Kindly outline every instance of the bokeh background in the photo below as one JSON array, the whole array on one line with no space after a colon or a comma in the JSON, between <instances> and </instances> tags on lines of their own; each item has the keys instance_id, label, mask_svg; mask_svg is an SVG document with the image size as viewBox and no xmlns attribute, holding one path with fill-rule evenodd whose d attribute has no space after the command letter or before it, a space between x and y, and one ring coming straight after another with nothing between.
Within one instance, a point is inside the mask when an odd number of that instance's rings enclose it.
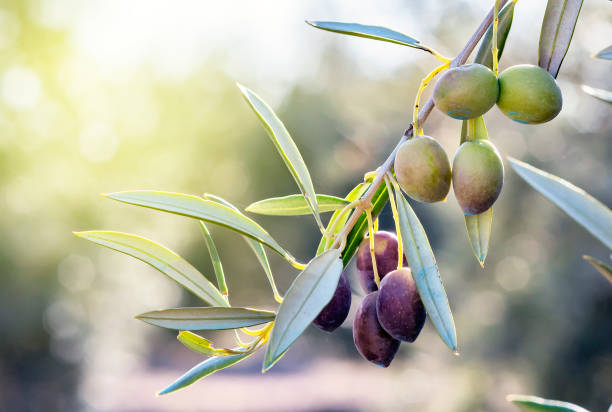
<instances>
[{"instance_id":1,"label":"bokeh background","mask_svg":"<svg viewBox=\"0 0 612 412\"><path fill-rule=\"evenodd\" d=\"M507 393L528 393L575 402L595 411L604 411L612 401L612 286L580 257L585 253L607 260L609 251L506 168L505 188L496 206L491 250L484 270L473 259L461 213L452 195L444 204L413 205L428 231L455 316L461 356L450 354L428 322L416 344L404 344L392 365L385 370L363 361L352 344L351 318L332 336L311 327L272 371L260 375L261 353L173 395L155 398L155 393L202 359L175 340L175 333L138 322L132 316L151 310L199 303L155 270L138 261L76 238L72 230L107 229L142 234L181 253L211 279L212 267L196 221L115 203L98 194L129 189L155 189L195 194L216 193L242 207L262 198L297 193L297 188L260 125L235 86L236 80L255 90L277 110L301 150L319 193L343 195L384 159L410 121L411 106L420 79L437 63L431 56L414 49L317 31L304 23L304 19L330 19L384 25L407 33L449 55L456 54L493 2L484 0L355 2L346 0L242 1L1 0L0 7L0 411L512 411L504 399ZM612 34L612 5L602 0L586 1L558 82L564 92L564 110L554 121L534 128L511 122L493 108L486 116L490 136L503 154L522 159L576 183L607 204L612 204L610 173L612 125L611 107L580 92L580 83L611 89L611 63L588 57L609 45ZM274 309L274 303L264 273L240 236L213 226L234 304ZM537 43L545 2L520 0L501 66L537 62ZM301 260L309 260L319 240L312 217L256 219ZM434 111L425 126L426 133L438 138L452 156L458 144L460 124ZM297 272L270 252L278 286L285 291ZM232 344L229 333L210 334L219 345ZM393 229L388 209L381 216L381 228ZM353 306L361 299L356 281Z\"/></svg>"}]
</instances>

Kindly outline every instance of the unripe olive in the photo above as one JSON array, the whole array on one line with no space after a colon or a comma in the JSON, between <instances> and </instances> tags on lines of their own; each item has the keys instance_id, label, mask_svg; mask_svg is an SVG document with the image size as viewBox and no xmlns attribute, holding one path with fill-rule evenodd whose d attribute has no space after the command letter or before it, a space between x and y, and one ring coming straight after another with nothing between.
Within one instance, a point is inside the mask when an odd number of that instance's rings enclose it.
<instances>
[{"instance_id":1,"label":"unripe olive","mask_svg":"<svg viewBox=\"0 0 612 412\"><path fill-rule=\"evenodd\" d=\"M495 105L499 95L499 86L495 73L485 66L477 63L452 68L442 75L434 87L433 96L436 107L441 111L451 117L462 120L474 118L482 115Z\"/></svg>"},{"instance_id":2,"label":"unripe olive","mask_svg":"<svg viewBox=\"0 0 612 412\"><path fill-rule=\"evenodd\" d=\"M331 300L313 321L314 325L327 332L331 332L338 328L344 321L347 318L351 304L351 291L349 281L345 273L342 273L335 292Z\"/></svg>"},{"instance_id":3,"label":"unripe olive","mask_svg":"<svg viewBox=\"0 0 612 412\"><path fill-rule=\"evenodd\" d=\"M398 265L398 241L395 234L387 231L377 231L374 235L374 252L379 279L383 279L386 274L396 269ZM357 266L360 282L365 292L369 293L377 290L378 288L375 282L369 243L369 237L365 236L357 251Z\"/></svg>"},{"instance_id":4,"label":"unripe olive","mask_svg":"<svg viewBox=\"0 0 612 412\"><path fill-rule=\"evenodd\" d=\"M497 199L502 189L504 172L502 160L495 146L487 140L475 140L465 142L460 146L455 155L453 163L453 187L456 198L465 215L479 214L489 209Z\"/></svg>"},{"instance_id":5,"label":"unripe olive","mask_svg":"<svg viewBox=\"0 0 612 412\"><path fill-rule=\"evenodd\" d=\"M562 109L562 93L555 80L546 70L538 66L525 64L513 66L503 71L499 77L500 93L497 105L505 115L515 121L525 124L537 124L546 122L556 117Z\"/></svg>"},{"instance_id":6,"label":"unripe olive","mask_svg":"<svg viewBox=\"0 0 612 412\"><path fill-rule=\"evenodd\" d=\"M451 181L451 169L448 157L441 145L434 139L428 136L418 136L410 139L403 143L397 151L394 163L394 169L397 180L403 191L411 198L418 201L431 203L444 200L449 192Z\"/></svg>"},{"instance_id":7,"label":"unripe olive","mask_svg":"<svg viewBox=\"0 0 612 412\"><path fill-rule=\"evenodd\" d=\"M403 268L389 273L380 284L376 306L378 319L381 325L386 332L394 338L403 341L413 342L418 336L424 324L426 317L426 312L409 268Z\"/></svg>"},{"instance_id":8,"label":"unripe olive","mask_svg":"<svg viewBox=\"0 0 612 412\"><path fill-rule=\"evenodd\" d=\"M373 292L365 296L358 309L355 315L353 327L353 336L355 345L360 354L367 360L380 366L387 367L392 361L400 346L400 342L389 335L381 326L378 320L376 309L377 292Z\"/></svg>"}]
</instances>

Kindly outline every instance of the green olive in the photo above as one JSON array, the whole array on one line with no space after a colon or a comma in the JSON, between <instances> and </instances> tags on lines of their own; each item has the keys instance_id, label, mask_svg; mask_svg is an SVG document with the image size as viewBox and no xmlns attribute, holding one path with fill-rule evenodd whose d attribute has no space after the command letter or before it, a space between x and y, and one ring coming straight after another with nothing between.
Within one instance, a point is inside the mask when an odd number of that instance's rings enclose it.
<instances>
[{"instance_id":1,"label":"green olive","mask_svg":"<svg viewBox=\"0 0 612 412\"><path fill-rule=\"evenodd\" d=\"M431 203L444 200L449 192L451 181L451 170L448 156L440 144L434 139L428 136L417 136L403 143L397 151L394 164L395 175L402 190L411 198L418 201Z\"/></svg>"},{"instance_id":2,"label":"green olive","mask_svg":"<svg viewBox=\"0 0 612 412\"><path fill-rule=\"evenodd\" d=\"M465 215L479 214L489 209L497 199L502 189L504 173L502 160L496 148L488 140L475 140L465 142L461 145L455 155L453 162L453 187L456 198Z\"/></svg>"},{"instance_id":3,"label":"green olive","mask_svg":"<svg viewBox=\"0 0 612 412\"><path fill-rule=\"evenodd\" d=\"M496 75L488 68L480 64L470 64L448 70L436 83L433 93L433 97L436 107L445 114L453 118L463 120L474 118L482 115L495 105L499 95L499 87Z\"/></svg>"},{"instance_id":4,"label":"green olive","mask_svg":"<svg viewBox=\"0 0 612 412\"><path fill-rule=\"evenodd\" d=\"M497 104L501 111L512 120L525 124L537 124L549 121L556 117L562 109L562 93L555 80L547 71L537 65L515 65L502 72L499 77L500 94Z\"/></svg>"}]
</instances>

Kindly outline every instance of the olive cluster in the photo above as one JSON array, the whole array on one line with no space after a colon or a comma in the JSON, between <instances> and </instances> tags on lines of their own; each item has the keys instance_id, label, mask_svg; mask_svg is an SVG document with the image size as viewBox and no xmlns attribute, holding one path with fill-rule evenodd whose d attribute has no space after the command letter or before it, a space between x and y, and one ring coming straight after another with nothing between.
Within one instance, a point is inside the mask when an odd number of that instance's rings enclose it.
<instances>
[{"instance_id":1,"label":"olive cluster","mask_svg":"<svg viewBox=\"0 0 612 412\"><path fill-rule=\"evenodd\" d=\"M447 154L435 139L424 135L417 135L402 144L396 154L394 165L395 175L401 187L409 197L422 202L437 202L445 199L452 185L458 202L465 215L479 214L489 209L499 196L503 182L503 166L500 154L490 141L469 136L458 148L451 167ZM546 70L534 65L519 65L508 68L498 76L486 66L479 64L470 64L448 70L438 81L433 92L433 99L437 108L450 117L461 120L474 119L484 114L496 104L507 117L522 124L537 124L547 122L558 115L562 107L562 93L555 80Z\"/></svg>"},{"instance_id":2,"label":"olive cluster","mask_svg":"<svg viewBox=\"0 0 612 412\"><path fill-rule=\"evenodd\" d=\"M405 257L403 267L398 270L398 240L394 233L379 231L374 234L374 255L380 280L379 287L375 281L372 258L368 238L364 239L357 252L357 267L361 285L367 294L361 303L355 315L353 326L353 336L355 345L360 354L367 360L383 367L389 366L399 347L401 341L412 342L418 337L426 318L426 312L420 298L410 270L405 264Z\"/></svg>"}]
</instances>

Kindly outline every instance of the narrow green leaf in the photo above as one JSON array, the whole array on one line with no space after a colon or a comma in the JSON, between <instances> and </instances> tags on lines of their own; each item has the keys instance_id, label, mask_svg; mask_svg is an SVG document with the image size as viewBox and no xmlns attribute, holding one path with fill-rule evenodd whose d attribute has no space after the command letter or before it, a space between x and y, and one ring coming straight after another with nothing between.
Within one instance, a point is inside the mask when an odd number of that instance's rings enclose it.
<instances>
[{"instance_id":1,"label":"narrow green leaf","mask_svg":"<svg viewBox=\"0 0 612 412\"><path fill-rule=\"evenodd\" d=\"M512 1L499 12L498 31L498 58L500 61L505 45L506 41L512 25L515 2ZM493 24L491 24L484 36L474 61L475 62L486 66L492 69L492 28Z\"/></svg>"},{"instance_id":2,"label":"narrow green leaf","mask_svg":"<svg viewBox=\"0 0 612 412\"><path fill-rule=\"evenodd\" d=\"M273 275L267 256L266 252L262 244L247 236L243 236L244 239L249 246L253 251L264 270L269 282L276 300L278 301L282 300L275 283ZM211 194L204 194L204 198L210 200L220 203L235 210L237 213L241 213L236 207L222 198Z\"/></svg>"},{"instance_id":3,"label":"narrow green leaf","mask_svg":"<svg viewBox=\"0 0 612 412\"><path fill-rule=\"evenodd\" d=\"M196 269L173 251L157 243L142 237L126 233L107 231L87 231L85 232L75 232L75 235L109 248L126 254L136 258L152 266L212 306L228 306L227 302L219 290Z\"/></svg>"},{"instance_id":4,"label":"narrow green leaf","mask_svg":"<svg viewBox=\"0 0 612 412\"><path fill-rule=\"evenodd\" d=\"M509 157L510 162L516 173L535 189L550 200L610 249L612 249L612 211L603 204L580 188L558 177L538 169L528 164Z\"/></svg>"},{"instance_id":5,"label":"narrow green leaf","mask_svg":"<svg viewBox=\"0 0 612 412\"><path fill-rule=\"evenodd\" d=\"M193 351L200 354L211 357L216 356L228 356L237 354L240 352L226 349L218 349L213 347L210 341L196 334L189 331L180 331L177 338L184 346Z\"/></svg>"},{"instance_id":6,"label":"narrow green leaf","mask_svg":"<svg viewBox=\"0 0 612 412\"><path fill-rule=\"evenodd\" d=\"M249 89L239 84L237 84L246 101L258 116L271 139L274 144L305 198L319 226L323 227L320 217L315 192L309 172L303 159L296 145L284 125L274 112L259 96Z\"/></svg>"},{"instance_id":7,"label":"narrow green leaf","mask_svg":"<svg viewBox=\"0 0 612 412\"><path fill-rule=\"evenodd\" d=\"M538 65L548 71L552 76L556 78L563 60L569 48L578 17L582 6L583 0L548 0L547 6L542 24L539 45L539 54Z\"/></svg>"},{"instance_id":8,"label":"narrow green leaf","mask_svg":"<svg viewBox=\"0 0 612 412\"><path fill-rule=\"evenodd\" d=\"M138 315L136 318L144 322L157 326L169 329L182 330L218 330L233 329L257 325L270 322L274 320L275 316L274 312L251 309L247 308L225 307L188 307L186 308L177 308L153 311Z\"/></svg>"},{"instance_id":9,"label":"narrow green leaf","mask_svg":"<svg viewBox=\"0 0 612 412\"><path fill-rule=\"evenodd\" d=\"M341 210L337 210L332 215L326 229L326 233L338 234L342 229L353 211L349 210L342 212ZM363 195L369 186L370 185L364 182L358 185L349 192L345 198L346 201L350 203L356 200ZM322 237L318 246L316 254L317 255L328 249L333 244L334 240L333 238ZM339 216L341 212L343 216Z\"/></svg>"},{"instance_id":10,"label":"narrow green leaf","mask_svg":"<svg viewBox=\"0 0 612 412\"><path fill-rule=\"evenodd\" d=\"M582 85L581 87L584 92L596 98L608 103L612 103L612 92L602 89L594 88L586 85Z\"/></svg>"},{"instance_id":11,"label":"narrow green leaf","mask_svg":"<svg viewBox=\"0 0 612 412\"><path fill-rule=\"evenodd\" d=\"M481 266L484 267L484 263L489 249L489 243L492 227L493 211L492 208L478 215L464 215L467 234L474 254ZM461 139L461 143L465 142L468 138L468 122L473 121L474 135L469 139L484 140L488 140L488 135L484 118L481 116L474 119L462 121Z\"/></svg>"},{"instance_id":12,"label":"narrow green leaf","mask_svg":"<svg viewBox=\"0 0 612 412\"><path fill-rule=\"evenodd\" d=\"M303 195L296 194L283 197L270 198L256 202L248 206L245 210L248 212L266 215L286 216L307 215L312 212ZM349 203L344 199L333 196L318 194L316 195L319 212L329 212L341 209Z\"/></svg>"},{"instance_id":13,"label":"narrow green leaf","mask_svg":"<svg viewBox=\"0 0 612 412\"><path fill-rule=\"evenodd\" d=\"M163 395L168 394L183 388L192 384L198 380L207 376L217 371L233 365L239 362L254 353L254 352L247 352L235 355L215 357L210 358L197 365L188 371L167 387L158 393L158 395Z\"/></svg>"},{"instance_id":14,"label":"narrow green leaf","mask_svg":"<svg viewBox=\"0 0 612 412\"><path fill-rule=\"evenodd\" d=\"M296 278L289 289L277 312L276 319L270 335L263 367L264 372L272 367L312 322L332 298L338 283L343 267L340 258L340 251L336 249L331 249L312 259L304 270Z\"/></svg>"},{"instance_id":15,"label":"narrow green leaf","mask_svg":"<svg viewBox=\"0 0 612 412\"><path fill-rule=\"evenodd\" d=\"M602 50L593 56L595 58L610 60L612 60L612 45L611 45Z\"/></svg>"},{"instance_id":16,"label":"narrow green leaf","mask_svg":"<svg viewBox=\"0 0 612 412\"><path fill-rule=\"evenodd\" d=\"M368 226L367 218L364 212L359 218L347 237L347 242L342 255L343 265L346 267L354 255L362 241L367 230ZM388 201L389 197L387 192L386 185L382 184L377 190L373 197L372 202L373 208L371 213L374 219L380 213Z\"/></svg>"},{"instance_id":17,"label":"narrow green leaf","mask_svg":"<svg viewBox=\"0 0 612 412\"><path fill-rule=\"evenodd\" d=\"M400 221L401 235L404 246L404 251L420 296L430 319L436 328L441 338L452 351L457 352L457 342L455 326L448 300L439 273L436 261L425 231L419 220L400 190L395 190L398 212Z\"/></svg>"},{"instance_id":18,"label":"narrow green leaf","mask_svg":"<svg viewBox=\"0 0 612 412\"><path fill-rule=\"evenodd\" d=\"M545 399L533 396L523 395L508 395L506 399L517 406L522 410L526 412L544 412L548 411L553 412L589 412L589 411L577 405L566 402Z\"/></svg>"},{"instance_id":19,"label":"narrow green leaf","mask_svg":"<svg viewBox=\"0 0 612 412\"><path fill-rule=\"evenodd\" d=\"M493 212L493 207L480 214L474 215L464 215L467 233L474 254L483 268L488 251L492 226Z\"/></svg>"},{"instance_id":20,"label":"narrow green leaf","mask_svg":"<svg viewBox=\"0 0 612 412\"><path fill-rule=\"evenodd\" d=\"M612 283L612 268L603 262L597 259L587 255L584 255L583 258L591 264L595 269L599 271L599 273Z\"/></svg>"},{"instance_id":21,"label":"narrow green leaf","mask_svg":"<svg viewBox=\"0 0 612 412\"><path fill-rule=\"evenodd\" d=\"M176 193L155 191L126 191L106 195L111 199L130 204L154 209L202 220L223 226L248 236L266 245L284 257L287 253L261 226L251 219L231 208L213 201L190 195Z\"/></svg>"},{"instance_id":22,"label":"narrow green leaf","mask_svg":"<svg viewBox=\"0 0 612 412\"><path fill-rule=\"evenodd\" d=\"M199 221L203 234L207 248L211 257L212 262L217 281L220 291L223 295L227 296L228 290L226 282L222 264L215 244L209 231L204 222Z\"/></svg>"},{"instance_id":23,"label":"narrow green leaf","mask_svg":"<svg viewBox=\"0 0 612 412\"><path fill-rule=\"evenodd\" d=\"M350 23L326 21L306 21L306 23L316 28L337 33L393 43L428 51L427 47L420 44L418 40L399 32L380 26L364 25L356 23Z\"/></svg>"}]
</instances>

